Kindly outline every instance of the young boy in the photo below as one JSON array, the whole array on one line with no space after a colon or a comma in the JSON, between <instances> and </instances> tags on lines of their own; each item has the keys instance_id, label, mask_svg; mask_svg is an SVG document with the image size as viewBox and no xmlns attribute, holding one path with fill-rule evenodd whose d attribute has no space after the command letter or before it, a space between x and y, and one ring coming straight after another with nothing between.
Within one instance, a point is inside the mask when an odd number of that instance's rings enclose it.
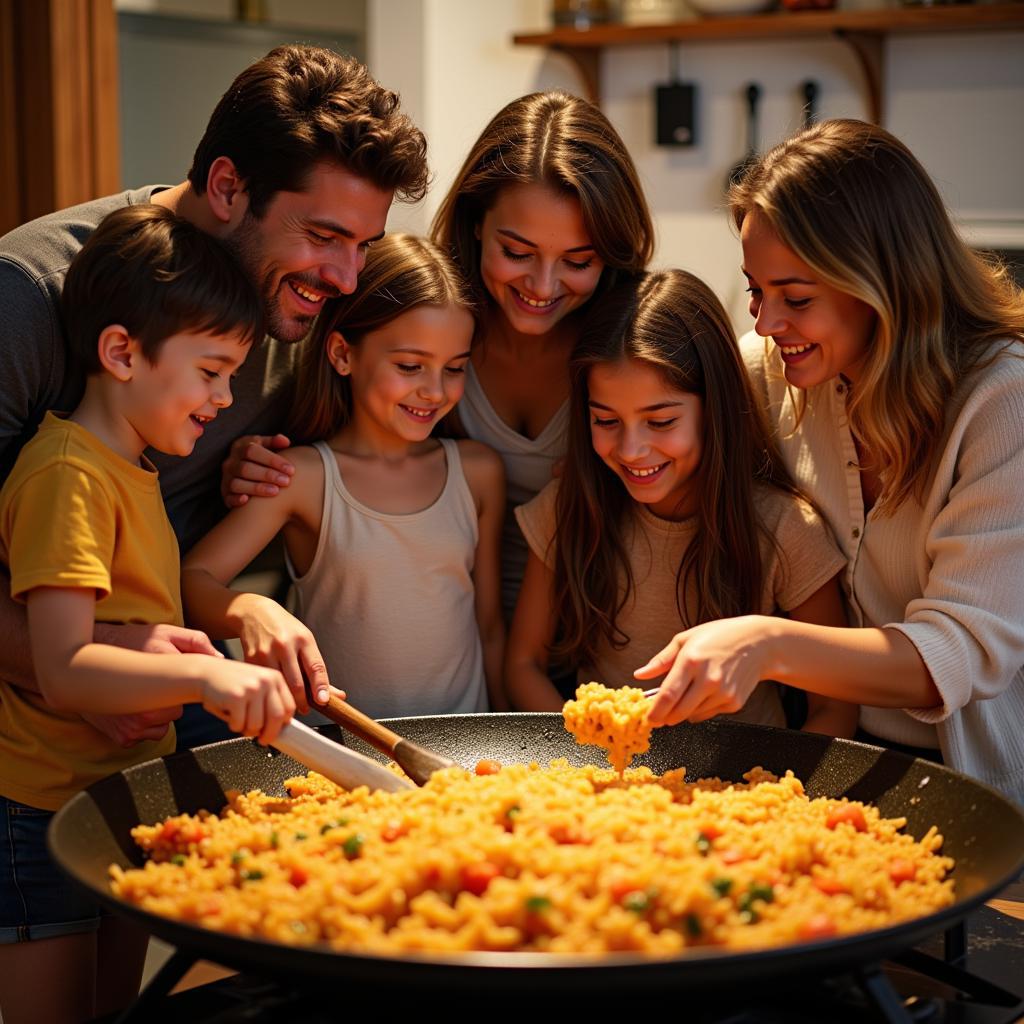
<instances>
[{"instance_id":1,"label":"young boy","mask_svg":"<svg viewBox=\"0 0 1024 1024\"><path fill-rule=\"evenodd\" d=\"M94 642L96 622L182 624L178 548L161 499L156 472L142 453L147 448L187 457L209 421L231 402L230 379L262 331L258 291L221 244L163 207L144 205L121 209L106 218L86 243L68 271L63 300L71 351L87 381L81 404L66 418L50 412L22 452L0 494L0 559L10 571L12 597L25 603L39 694L0 681L0 980L0 1008L4 1021L85 1019L108 1012L136 992L146 945L134 924L105 916L70 886L46 855L45 829L53 812L75 793L106 775L174 750L174 733L124 749L90 726L78 713L133 714L196 701L240 732L270 744L295 710L295 700L278 671L203 654L145 654Z\"/></svg>"}]
</instances>

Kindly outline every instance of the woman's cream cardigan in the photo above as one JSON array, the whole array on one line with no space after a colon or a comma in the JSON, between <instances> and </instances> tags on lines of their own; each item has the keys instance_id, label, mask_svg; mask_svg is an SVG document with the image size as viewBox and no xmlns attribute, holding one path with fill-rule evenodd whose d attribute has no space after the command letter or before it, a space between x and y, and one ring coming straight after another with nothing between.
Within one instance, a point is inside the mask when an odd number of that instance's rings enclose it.
<instances>
[{"instance_id":1,"label":"woman's cream cardigan","mask_svg":"<svg viewBox=\"0 0 1024 1024\"><path fill-rule=\"evenodd\" d=\"M922 500L909 499L890 517L877 508L864 514L856 452L845 412L849 388L840 377L800 394L787 388L777 347L750 333L740 342L754 386L768 413L787 466L830 523L848 565L842 577L853 624L898 629L912 641L930 671L944 703L936 708L895 710L864 708L861 721L869 731L893 741L940 747L946 764L982 780L1024 803L1024 343L998 346L948 399L946 426ZM805 393L807 407L797 426L793 401Z\"/></svg>"}]
</instances>

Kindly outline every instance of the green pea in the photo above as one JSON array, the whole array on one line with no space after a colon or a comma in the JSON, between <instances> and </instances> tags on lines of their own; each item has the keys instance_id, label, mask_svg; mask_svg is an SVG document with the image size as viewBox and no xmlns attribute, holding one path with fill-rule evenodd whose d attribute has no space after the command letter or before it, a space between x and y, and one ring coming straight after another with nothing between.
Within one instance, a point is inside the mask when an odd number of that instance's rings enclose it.
<instances>
[{"instance_id":1,"label":"green pea","mask_svg":"<svg viewBox=\"0 0 1024 1024\"><path fill-rule=\"evenodd\" d=\"M624 899L622 904L624 908L638 914L643 914L650 908L651 900L647 893L636 891L628 893Z\"/></svg>"}]
</instances>

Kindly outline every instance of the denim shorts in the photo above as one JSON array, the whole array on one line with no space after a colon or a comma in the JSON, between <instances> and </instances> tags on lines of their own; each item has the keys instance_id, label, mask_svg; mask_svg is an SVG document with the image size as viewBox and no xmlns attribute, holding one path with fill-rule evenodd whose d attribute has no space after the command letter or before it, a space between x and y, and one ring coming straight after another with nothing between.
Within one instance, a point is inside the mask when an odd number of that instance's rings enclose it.
<instances>
[{"instance_id":1,"label":"denim shorts","mask_svg":"<svg viewBox=\"0 0 1024 1024\"><path fill-rule=\"evenodd\" d=\"M101 918L101 908L68 879L50 858L46 846L46 830L55 813L28 806L0 796L0 944L37 940L98 930Z\"/></svg>"}]
</instances>

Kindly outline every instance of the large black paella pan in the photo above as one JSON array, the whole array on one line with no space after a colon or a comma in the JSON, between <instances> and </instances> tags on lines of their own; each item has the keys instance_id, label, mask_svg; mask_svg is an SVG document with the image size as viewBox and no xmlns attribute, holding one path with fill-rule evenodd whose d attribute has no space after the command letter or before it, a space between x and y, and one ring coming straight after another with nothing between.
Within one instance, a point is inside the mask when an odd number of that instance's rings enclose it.
<instances>
[{"instance_id":1,"label":"large black paella pan","mask_svg":"<svg viewBox=\"0 0 1024 1024\"><path fill-rule=\"evenodd\" d=\"M416 986L506 988L528 982L532 990L598 991L630 985L695 989L769 976L776 979L813 971L847 969L901 952L961 919L1011 881L1024 865L1024 814L992 789L937 765L855 742L729 722L655 729L650 753L639 760L659 772L686 765L688 778L715 776L737 780L755 764L779 774L792 768L812 796L846 797L874 803L885 816L908 818L907 831L919 838L934 824L946 839L943 851L955 859L956 903L942 911L885 929L794 946L738 954L701 950L679 957L656 959L630 953L597 957L505 953L369 956L282 945L224 934L152 915L114 897L108 890L108 865L139 865L143 858L128 834L133 825L203 808L220 810L226 789L258 789L282 795L284 780L303 771L293 760L240 738L144 764L103 781L73 799L56 816L49 834L50 848L59 865L107 907L140 921L155 935L191 953L242 970L256 969L286 978L346 978ZM509 763L565 757L575 764L602 763L604 752L577 746L555 714L444 716L395 721L396 731L469 767L485 756Z\"/></svg>"}]
</instances>

